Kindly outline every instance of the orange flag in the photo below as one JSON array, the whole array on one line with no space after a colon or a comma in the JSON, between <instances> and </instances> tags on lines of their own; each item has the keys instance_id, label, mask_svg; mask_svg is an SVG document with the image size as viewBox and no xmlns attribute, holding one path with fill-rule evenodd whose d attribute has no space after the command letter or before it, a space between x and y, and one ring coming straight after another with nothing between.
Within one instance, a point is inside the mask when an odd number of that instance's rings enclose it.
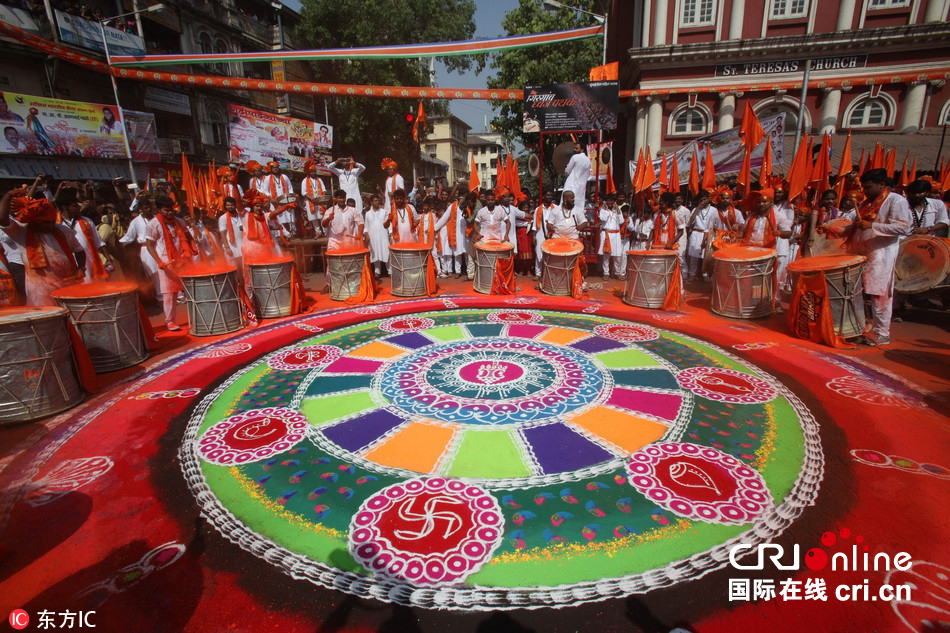
<instances>
[{"instance_id":1,"label":"orange flag","mask_svg":"<svg viewBox=\"0 0 950 633\"><path fill-rule=\"evenodd\" d=\"M662 157L659 177L658 181L660 185L659 191L662 193L669 191L669 181L667 163L666 156L665 153Z\"/></svg>"},{"instance_id":2,"label":"orange flag","mask_svg":"<svg viewBox=\"0 0 950 633\"><path fill-rule=\"evenodd\" d=\"M872 169L883 168L885 164L884 157L884 152L882 147L879 142L876 143L872 154L869 159L870 163L870 167L867 169Z\"/></svg>"},{"instance_id":3,"label":"orange flag","mask_svg":"<svg viewBox=\"0 0 950 633\"><path fill-rule=\"evenodd\" d=\"M704 171L702 183L702 188L708 191L714 190L717 186L715 167L712 155L711 144L706 144L706 160L704 166Z\"/></svg>"},{"instance_id":4,"label":"orange flag","mask_svg":"<svg viewBox=\"0 0 950 633\"><path fill-rule=\"evenodd\" d=\"M909 174L908 170L909 150L905 153L905 157L901 169L901 174L900 179L898 183L898 187L902 190L908 185L909 185L912 180Z\"/></svg>"},{"instance_id":5,"label":"orange flag","mask_svg":"<svg viewBox=\"0 0 950 633\"><path fill-rule=\"evenodd\" d=\"M605 190L606 194L616 193L616 189L612 174L612 161L607 161L607 168Z\"/></svg>"},{"instance_id":6,"label":"orange flag","mask_svg":"<svg viewBox=\"0 0 950 633\"><path fill-rule=\"evenodd\" d=\"M892 147L887 153L885 160L885 166L889 178L893 179L895 175L896 165L896 148Z\"/></svg>"},{"instance_id":7,"label":"orange flag","mask_svg":"<svg viewBox=\"0 0 950 633\"><path fill-rule=\"evenodd\" d=\"M418 135L420 124L425 132L427 129L427 121L422 102L420 100L418 113L414 122L413 127L412 135L415 142L419 143L419 137Z\"/></svg>"},{"instance_id":8,"label":"orange flag","mask_svg":"<svg viewBox=\"0 0 950 633\"><path fill-rule=\"evenodd\" d=\"M183 152L182 154L182 185L185 191L188 202L189 209L194 213L194 208L198 203L198 192L194 176L191 168Z\"/></svg>"},{"instance_id":9,"label":"orange flag","mask_svg":"<svg viewBox=\"0 0 950 633\"><path fill-rule=\"evenodd\" d=\"M697 196L701 188L698 172L698 156L695 145L692 160L690 167L688 182L688 188L692 195Z\"/></svg>"},{"instance_id":10,"label":"orange flag","mask_svg":"<svg viewBox=\"0 0 950 633\"><path fill-rule=\"evenodd\" d=\"M513 186L513 191L515 198L515 203L519 205L523 198L528 197L524 195L520 185L520 175L518 165L518 160L516 157L513 162L512 170L510 174L511 182Z\"/></svg>"},{"instance_id":11,"label":"orange flag","mask_svg":"<svg viewBox=\"0 0 950 633\"><path fill-rule=\"evenodd\" d=\"M865 151L866 150L862 149L858 165L858 174L859 176L863 174L865 170Z\"/></svg>"},{"instance_id":12,"label":"orange flag","mask_svg":"<svg viewBox=\"0 0 950 633\"><path fill-rule=\"evenodd\" d=\"M806 134L801 140L792 163L788 176L788 200L793 200L804 191L810 177L812 169L809 153L810 145L809 138Z\"/></svg>"},{"instance_id":13,"label":"orange flag","mask_svg":"<svg viewBox=\"0 0 950 633\"><path fill-rule=\"evenodd\" d=\"M750 101L746 100L745 106L740 127L739 134L742 139L742 143L749 148L754 150L765 137L765 133L751 105Z\"/></svg>"},{"instance_id":14,"label":"orange flag","mask_svg":"<svg viewBox=\"0 0 950 633\"><path fill-rule=\"evenodd\" d=\"M948 161L947 169L946 173L942 179L940 183L940 191L943 192L950 190L950 161Z\"/></svg>"},{"instance_id":15,"label":"orange flag","mask_svg":"<svg viewBox=\"0 0 950 633\"><path fill-rule=\"evenodd\" d=\"M642 147L639 152L636 168L631 183L635 194L640 192L640 185L642 181L644 168L644 155Z\"/></svg>"},{"instance_id":16,"label":"orange flag","mask_svg":"<svg viewBox=\"0 0 950 633\"><path fill-rule=\"evenodd\" d=\"M917 178L917 157L915 157L912 166L909 171L909 182L914 182Z\"/></svg>"},{"instance_id":17,"label":"orange flag","mask_svg":"<svg viewBox=\"0 0 950 633\"><path fill-rule=\"evenodd\" d=\"M514 192L514 181L516 177L514 170L511 153L506 156L505 173L505 186L508 187L509 191Z\"/></svg>"},{"instance_id":18,"label":"orange flag","mask_svg":"<svg viewBox=\"0 0 950 633\"><path fill-rule=\"evenodd\" d=\"M764 188L767 188L772 174L772 144L771 139L767 139L767 140L764 152L762 165L760 169L759 180L760 185Z\"/></svg>"},{"instance_id":19,"label":"orange flag","mask_svg":"<svg viewBox=\"0 0 950 633\"><path fill-rule=\"evenodd\" d=\"M829 157L831 146L831 139L830 134L825 133L817 159L814 164L810 175L809 182L816 190L820 197L824 191L830 188L830 176L831 170Z\"/></svg>"},{"instance_id":20,"label":"orange flag","mask_svg":"<svg viewBox=\"0 0 950 633\"><path fill-rule=\"evenodd\" d=\"M495 190L497 191L505 186L505 175L504 163L500 156L498 157L496 168L496 181Z\"/></svg>"},{"instance_id":21,"label":"orange flag","mask_svg":"<svg viewBox=\"0 0 950 633\"><path fill-rule=\"evenodd\" d=\"M853 167L851 149L851 131L849 130L847 139L841 157L837 174L837 179L835 187L839 201L844 192L844 188L846 179L846 175L852 171Z\"/></svg>"},{"instance_id":22,"label":"orange flag","mask_svg":"<svg viewBox=\"0 0 950 633\"><path fill-rule=\"evenodd\" d=\"M940 168L939 173L939 178L938 185L942 185L947 179L950 174L950 161L946 161L945 159L942 159Z\"/></svg>"},{"instance_id":23,"label":"orange flag","mask_svg":"<svg viewBox=\"0 0 950 633\"><path fill-rule=\"evenodd\" d=\"M680 193L679 172L678 165L678 156L676 152L674 152L670 169L669 182L669 190L675 194Z\"/></svg>"},{"instance_id":24,"label":"orange flag","mask_svg":"<svg viewBox=\"0 0 950 633\"><path fill-rule=\"evenodd\" d=\"M480 186L480 181L477 168L474 157L474 152L472 152L471 157L471 169L469 183L469 191L476 191Z\"/></svg>"},{"instance_id":25,"label":"orange flag","mask_svg":"<svg viewBox=\"0 0 950 633\"><path fill-rule=\"evenodd\" d=\"M650 158L651 154L649 144L646 148L644 170L643 177L640 190L643 191L649 190L652 194L652 187L657 181L656 173L653 167L653 162Z\"/></svg>"},{"instance_id":26,"label":"orange flag","mask_svg":"<svg viewBox=\"0 0 950 633\"><path fill-rule=\"evenodd\" d=\"M748 195L750 189L751 179L751 162L752 144L746 143L743 158L737 179L737 190L744 197Z\"/></svg>"}]
</instances>

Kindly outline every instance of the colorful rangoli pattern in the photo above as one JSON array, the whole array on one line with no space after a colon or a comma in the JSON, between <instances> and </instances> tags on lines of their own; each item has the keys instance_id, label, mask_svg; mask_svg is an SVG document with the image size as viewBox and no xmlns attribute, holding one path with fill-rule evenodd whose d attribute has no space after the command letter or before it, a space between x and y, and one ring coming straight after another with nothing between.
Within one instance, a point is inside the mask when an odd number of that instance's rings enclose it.
<instances>
[{"instance_id":1,"label":"colorful rangoli pattern","mask_svg":"<svg viewBox=\"0 0 950 633\"><path fill-rule=\"evenodd\" d=\"M288 574L358 595L439 608L493 609L546 604L573 604L643 591L701 574L728 559L727 543L736 537L753 544L774 538L815 498L823 469L816 422L799 400L773 378L713 345L653 326L592 314L526 309L512 307L423 312L387 318L362 309L364 322L322 332L253 361L200 401L189 424L181 459L192 489L208 518L234 543L284 568Z\"/></svg>"}]
</instances>

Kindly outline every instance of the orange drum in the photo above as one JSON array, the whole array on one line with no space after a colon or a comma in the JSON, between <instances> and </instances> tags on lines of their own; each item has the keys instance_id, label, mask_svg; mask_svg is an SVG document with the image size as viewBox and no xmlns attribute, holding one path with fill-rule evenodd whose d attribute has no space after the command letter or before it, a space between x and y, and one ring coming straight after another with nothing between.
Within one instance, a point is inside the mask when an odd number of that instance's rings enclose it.
<instances>
[{"instance_id":1,"label":"orange drum","mask_svg":"<svg viewBox=\"0 0 950 633\"><path fill-rule=\"evenodd\" d=\"M363 270L369 250L363 247L346 247L327 251L327 278L330 289L330 295L332 300L343 301L358 294Z\"/></svg>"},{"instance_id":2,"label":"orange drum","mask_svg":"<svg viewBox=\"0 0 950 633\"><path fill-rule=\"evenodd\" d=\"M429 257L431 256L431 246L424 243L396 243L389 246L390 258L389 263L392 281L391 293L395 296L404 297L414 297L426 295L426 275Z\"/></svg>"},{"instance_id":3,"label":"orange drum","mask_svg":"<svg viewBox=\"0 0 950 633\"><path fill-rule=\"evenodd\" d=\"M760 247L732 245L717 251L713 254L714 268L713 288L711 298L711 309L714 313L731 318L756 318L766 316L773 312L774 282L774 274L776 258L775 250Z\"/></svg>"},{"instance_id":4,"label":"orange drum","mask_svg":"<svg viewBox=\"0 0 950 633\"><path fill-rule=\"evenodd\" d=\"M934 289L950 286L950 239L921 235L914 235L900 242L898 257L895 268L895 290L908 294L922 293Z\"/></svg>"},{"instance_id":5,"label":"orange drum","mask_svg":"<svg viewBox=\"0 0 950 633\"><path fill-rule=\"evenodd\" d=\"M627 268L628 273L623 300L627 304L645 308L659 308L663 306L671 283L681 283L675 275L676 265L679 255L678 250L657 250L635 251L631 250L627 252L628 259Z\"/></svg>"},{"instance_id":6,"label":"orange drum","mask_svg":"<svg viewBox=\"0 0 950 633\"><path fill-rule=\"evenodd\" d=\"M136 284L125 282L99 282L95 283L85 283L64 287L51 292L51 297L69 312L72 320L89 353L95 372L100 373L114 371L135 365L148 358L149 354L140 315Z\"/></svg>"},{"instance_id":7,"label":"orange drum","mask_svg":"<svg viewBox=\"0 0 950 633\"><path fill-rule=\"evenodd\" d=\"M804 258L789 263L787 270L794 289L800 276L824 272L827 290L827 302L830 307L835 330L843 338L851 338L863 334L866 325L865 308L863 294L863 271L866 260L864 256L849 254L826 255Z\"/></svg>"},{"instance_id":8,"label":"orange drum","mask_svg":"<svg viewBox=\"0 0 950 633\"><path fill-rule=\"evenodd\" d=\"M496 264L499 259L507 259L513 257L514 245L509 242L487 241L480 241L475 244L475 276L472 287L478 292L484 294L490 294L495 276Z\"/></svg>"},{"instance_id":9,"label":"orange drum","mask_svg":"<svg viewBox=\"0 0 950 633\"><path fill-rule=\"evenodd\" d=\"M572 292L572 285L573 273L577 258L583 251L584 247L581 241L569 238L561 237L545 240L542 244L542 272L540 290L547 294L559 296L570 296Z\"/></svg>"},{"instance_id":10,"label":"orange drum","mask_svg":"<svg viewBox=\"0 0 950 633\"><path fill-rule=\"evenodd\" d=\"M292 309L292 290L293 278L296 265L293 256L277 256L247 263L252 299L260 318L272 318L290 316Z\"/></svg>"},{"instance_id":11,"label":"orange drum","mask_svg":"<svg viewBox=\"0 0 950 633\"><path fill-rule=\"evenodd\" d=\"M245 319L238 288L238 279L236 267L224 264L190 268L179 273L183 284L191 334L195 336L210 336L231 333L244 327Z\"/></svg>"}]
</instances>

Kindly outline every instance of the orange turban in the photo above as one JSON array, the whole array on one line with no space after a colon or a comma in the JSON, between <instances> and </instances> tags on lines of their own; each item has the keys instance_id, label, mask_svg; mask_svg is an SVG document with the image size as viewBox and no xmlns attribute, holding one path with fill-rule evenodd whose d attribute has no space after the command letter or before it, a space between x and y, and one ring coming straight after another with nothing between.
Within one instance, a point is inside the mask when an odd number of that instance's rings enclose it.
<instances>
[{"instance_id":1,"label":"orange turban","mask_svg":"<svg viewBox=\"0 0 950 633\"><path fill-rule=\"evenodd\" d=\"M387 157L382 160L381 167L384 171L390 167L395 169L399 166L395 161Z\"/></svg>"},{"instance_id":2,"label":"orange turban","mask_svg":"<svg viewBox=\"0 0 950 633\"><path fill-rule=\"evenodd\" d=\"M252 172L256 170L261 168L261 164L255 160L251 160L246 163L245 167L248 172Z\"/></svg>"},{"instance_id":3,"label":"orange turban","mask_svg":"<svg viewBox=\"0 0 950 633\"><path fill-rule=\"evenodd\" d=\"M749 200L751 204L757 204L761 198L766 198L774 201L775 191L773 188L764 188L757 191L751 191L748 196Z\"/></svg>"},{"instance_id":4,"label":"orange turban","mask_svg":"<svg viewBox=\"0 0 950 633\"><path fill-rule=\"evenodd\" d=\"M32 199L24 195L13 198L12 203L13 212L21 222L31 224L45 222L56 222L57 218L57 210L49 201L44 198L38 199Z\"/></svg>"},{"instance_id":5,"label":"orange turban","mask_svg":"<svg viewBox=\"0 0 950 633\"><path fill-rule=\"evenodd\" d=\"M723 194L735 195L732 189L726 185L721 185L714 189L711 193L711 199L714 203L718 203L722 198Z\"/></svg>"},{"instance_id":6,"label":"orange turban","mask_svg":"<svg viewBox=\"0 0 950 633\"><path fill-rule=\"evenodd\" d=\"M276 166L279 167L280 165L281 164L277 161L270 161L267 163L267 167L272 167Z\"/></svg>"},{"instance_id":7,"label":"orange turban","mask_svg":"<svg viewBox=\"0 0 950 633\"><path fill-rule=\"evenodd\" d=\"M312 168L316 166L316 162L313 160L308 160L304 163L303 170L306 175Z\"/></svg>"},{"instance_id":8,"label":"orange turban","mask_svg":"<svg viewBox=\"0 0 950 633\"><path fill-rule=\"evenodd\" d=\"M224 166L218 168L216 173L220 177L231 176L232 173L230 167Z\"/></svg>"},{"instance_id":9,"label":"orange turban","mask_svg":"<svg viewBox=\"0 0 950 633\"><path fill-rule=\"evenodd\" d=\"M243 202L246 207L252 207L256 202L265 203L268 198L263 194L255 189L251 189L244 193Z\"/></svg>"}]
</instances>

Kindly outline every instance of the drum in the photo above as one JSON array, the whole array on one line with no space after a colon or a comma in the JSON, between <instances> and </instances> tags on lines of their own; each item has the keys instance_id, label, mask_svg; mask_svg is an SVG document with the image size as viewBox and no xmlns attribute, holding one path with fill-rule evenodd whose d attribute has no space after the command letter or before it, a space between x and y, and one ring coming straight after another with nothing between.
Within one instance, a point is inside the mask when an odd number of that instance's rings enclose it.
<instances>
[{"instance_id":1,"label":"drum","mask_svg":"<svg viewBox=\"0 0 950 633\"><path fill-rule=\"evenodd\" d=\"M59 307L18 307L0 310L0 424L31 421L69 409L82 401L83 394L68 329L67 310Z\"/></svg>"},{"instance_id":2,"label":"drum","mask_svg":"<svg viewBox=\"0 0 950 633\"><path fill-rule=\"evenodd\" d=\"M863 292L863 271L866 260L862 255L842 254L801 258L789 264L787 270L794 288L799 275L820 271L824 273L827 287L827 302L830 307L835 330L842 338L852 338L864 333L866 325L865 307Z\"/></svg>"},{"instance_id":3,"label":"drum","mask_svg":"<svg viewBox=\"0 0 950 633\"><path fill-rule=\"evenodd\" d=\"M142 324L137 293L138 285L128 282L101 282L79 284L58 289L50 294L62 307L67 309L75 326L89 353L95 372L100 373L115 371L138 364L148 358L149 354Z\"/></svg>"},{"instance_id":4,"label":"drum","mask_svg":"<svg viewBox=\"0 0 950 633\"><path fill-rule=\"evenodd\" d=\"M180 275L184 288L191 335L197 336L210 336L230 333L242 329L245 324L244 312L239 293L237 271L232 265L216 265L182 271Z\"/></svg>"},{"instance_id":5,"label":"drum","mask_svg":"<svg viewBox=\"0 0 950 633\"><path fill-rule=\"evenodd\" d=\"M627 304L645 308L659 308L663 305L671 283L681 283L674 275L679 254L677 250L648 250L646 251L627 251L627 277L623 299Z\"/></svg>"},{"instance_id":6,"label":"drum","mask_svg":"<svg viewBox=\"0 0 950 633\"><path fill-rule=\"evenodd\" d=\"M572 286L573 274L577 258L583 251L583 243L577 240L562 237L545 240L542 244L542 272L540 288L543 293L559 296L570 296L572 292Z\"/></svg>"},{"instance_id":7,"label":"drum","mask_svg":"<svg viewBox=\"0 0 950 633\"><path fill-rule=\"evenodd\" d=\"M327 279L330 289L330 295L333 300L342 301L358 294L364 266L368 249L360 247L349 247L327 251Z\"/></svg>"},{"instance_id":8,"label":"drum","mask_svg":"<svg viewBox=\"0 0 950 633\"><path fill-rule=\"evenodd\" d=\"M776 259L775 249L733 245L714 252L714 274L711 301L711 310L715 313L726 317L746 319L769 316L774 311L774 274Z\"/></svg>"},{"instance_id":9,"label":"drum","mask_svg":"<svg viewBox=\"0 0 950 633\"><path fill-rule=\"evenodd\" d=\"M249 276L252 298L257 313L260 318L276 318L290 315L292 310L292 295L293 273L295 266L294 258L290 256L279 256L268 260L261 260L248 264Z\"/></svg>"},{"instance_id":10,"label":"drum","mask_svg":"<svg viewBox=\"0 0 950 633\"><path fill-rule=\"evenodd\" d=\"M513 257L514 245L508 242L488 241L481 241L475 244L475 274L473 286L476 291L483 294L491 294L498 259L507 259Z\"/></svg>"},{"instance_id":11,"label":"drum","mask_svg":"<svg viewBox=\"0 0 950 633\"><path fill-rule=\"evenodd\" d=\"M950 239L923 235L915 235L901 241L895 268L895 288L899 293L914 294L950 286Z\"/></svg>"},{"instance_id":12,"label":"drum","mask_svg":"<svg viewBox=\"0 0 950 633\"><path fill-rule=\"evenodd\" d=\"M282 206L295 203L297 199L297 194L288 193L287 194L283 194L277 197L276 202L276 206Z\"/></svg>"},{"instance_id":13,"label":"drum","mask_svg":"<svg viewBox=\"0 0 950 633\"><path fill-rule=\"evenodd\" d=\"M333 200L332 195L328 194L323 194L312 198L313 203L317 206L328 206L332 205Z\"/></svg>"},{"instance_id":14,"label":"drum","mask_svg":"<svg viewBox=\"0 0 950 633\"><path fill-rule=\"evenodd\" d=\"M401 297L414 297L426 295L426 279L428 260L431 255L431 246L421 243L397 243L389 245L389 263L392 281L391 295Z\"/></svg>"}]
</instances>

